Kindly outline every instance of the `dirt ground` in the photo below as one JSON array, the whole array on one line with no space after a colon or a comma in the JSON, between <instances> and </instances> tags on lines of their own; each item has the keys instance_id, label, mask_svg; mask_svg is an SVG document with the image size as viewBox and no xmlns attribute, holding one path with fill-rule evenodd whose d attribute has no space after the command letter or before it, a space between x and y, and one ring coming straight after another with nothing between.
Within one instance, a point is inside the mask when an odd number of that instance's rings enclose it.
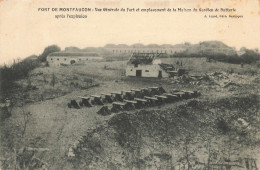
<instances>
[{"instance_id":1,"label":"dirt ground","mask_svg":"<svg viewBox=\"0 0 260 170\"><path fill-rule=\"evenodd\" d=\"M90 130L103 125L117 114L105 116L98 115L97 112L102 106L94 106L90 108L85 107L78 109L68 108L67 104L74 99L78 101L80 100L79 96L99 95L103 93L119 92L126 90L157 86L161 86L168 92L173 89L188 90L195 90L200 91L202 95L198 100L205 102L214 103L216 100L249 94L255 94L259 96L259 68L250 65L246 65L242 68L238 65L222 63L209 63L204 59L181 59L176 58L172 59L162 59L163 62L172 63L178 68L183 68L189 71L189 74L185 76L166 79L148 78L133 78L124 76L124 70L127 61L121 61L89 63L85 65L81 65L54 67L43 67L35 69L30 75L29 79L16 82L25 89L29 87L35 87L24 92L27 95L23 98L24 104L20 107L15 107L12 111L12 116L1 125L1 128L11 128L15 127L21 130L24 126L24 113L30 112L29 120L23 138L23 147L42 148L48 149L42 153L37 153L40 160L46 164L47 169L75 169L74 165L70 162L68 157L69 149L77 143ZM181 102L147 109L148 113L155 110L166 111L184 103ZM184 65L180 66L175 65L177 61L181 61ZM1 156L9 155L12 153L5 153ZM3 145L2 151L7 152L3 148L7 145ZM120 146L114 146L114 150ZM134 110L129 113L134 113ZM1 140L6 141L2 138Z\"/></svg>"}]
</instances>

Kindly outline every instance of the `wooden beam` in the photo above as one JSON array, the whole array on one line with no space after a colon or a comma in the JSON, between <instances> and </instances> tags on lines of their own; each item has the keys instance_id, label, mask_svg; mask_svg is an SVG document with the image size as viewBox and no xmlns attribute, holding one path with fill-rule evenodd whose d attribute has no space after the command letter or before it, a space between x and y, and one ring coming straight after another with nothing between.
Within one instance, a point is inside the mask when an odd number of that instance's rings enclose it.
<instances>
[{"instance_id":1,"label":"wooden beam","mask_svg":"<svg viewBox=\"0 0 260 170\"><path fill-rule=\"evenodd\" d=\"M155 97L164 99L168 99L167 98L166 96L156 95L155 96Z\"/></svg>"},{"instance_id":2,"label":"wooden beam","mask_svg":"<svg viewBox=\"0 0 260 170\"><path fill-rule=\"evenodd\" d=\"M134 98L134 100L142 102L147 102L147 100L138 98Z\"/></svg>"},{"instance_id":3,"label":"wooden beam","mask_svg":"<svg viewBox=\"0 0 260 170\"><path fill-rule=\"evenodd\" d=\"M145 99L153 100L158 101L158 99L154 97L144 96Z\"/></svg>"},{"instance_id":4,"label":"wooden beam","mask_svg":"<svg viewBox=\"0 0 260 170\"><path fill-rule=\"evenodd\" d=\"M128 103L137 104L137 101L129 100L124 100L124 102Z\"/></svg>"},{"instance_id":5,"label":"wooden beam","mask_svg":"<svg viewBox=\"0 0 260 170\"><path fill-rule=\"evenodd\" d=\"M110 94L121 95L121 93L117 92L113 92Z\"/></svg>"},{"instance_id":6,"label":"wooden beam","mask_svg":"<svg viewBox=\"0 0 260 170\"><path fill-rule=\"evenodd\" d=\"M117 102L113 102L112 104L114 105L125 106L126 104L127 103Z\"/></svg>"},{"instance_id":7,"label":"wooden beam","mask_svg":"<svg viewBox=\"0 0 260 170\"><path fill-rule=\"evenodd\" d=\"M79 98L89 100L90 98L90 97L78 96Z\"/></svg>"},{"instance_id":8,"label":"wooden beam","mask_svg":"<svg viewBox=\"0 0 260 170\"><path fill-rule=\"evenodd\" d=\"M91 97L97 98L101 98L101 96L95 95L91 95Z\"/></svg>"}]
</instances>

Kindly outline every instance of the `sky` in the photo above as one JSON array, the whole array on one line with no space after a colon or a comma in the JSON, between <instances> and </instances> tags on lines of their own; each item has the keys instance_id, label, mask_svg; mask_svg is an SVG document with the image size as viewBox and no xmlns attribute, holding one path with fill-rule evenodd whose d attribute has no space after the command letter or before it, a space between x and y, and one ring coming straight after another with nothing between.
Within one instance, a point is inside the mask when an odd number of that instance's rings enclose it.
<instances>
[{"instance_id":1,"label":"sky","mask_svg":"<svg viewBox=\"0 0 260 170\"><path fill-rule=\"evenodd\" d=\"M126 44L130 45L135 43L152 44L150 43L163 44L177 44L186 42L195 43L203 41L217 40L222 41L229 46L234 47L238 50L242 47L246 47L250 49L256 48L260 48L260 0L0 0L0 65L10 63L15 59L22 59L33 54L37 55L41 54L45 47L54 44L58 45L63 49L69 46L75 46L81 48L90 47L99 47L109 43L118 44ZM217 12L213 13L205 12L106 12L65 12L39 11L39 8L73 8L90 8L94 10L96 8L146 8L181 8L200 9L210 8L214 9L219 8L235 8L237 12ZM81 14L87 15L87 19L73 19L69 18L57 19L54 15ZM208 18L209 14L217 14L234 15L238 16L243 15L243 18L238 19L230 18ZM207 18L203 17L207 14Z\"/></svg>"}]
</instances>

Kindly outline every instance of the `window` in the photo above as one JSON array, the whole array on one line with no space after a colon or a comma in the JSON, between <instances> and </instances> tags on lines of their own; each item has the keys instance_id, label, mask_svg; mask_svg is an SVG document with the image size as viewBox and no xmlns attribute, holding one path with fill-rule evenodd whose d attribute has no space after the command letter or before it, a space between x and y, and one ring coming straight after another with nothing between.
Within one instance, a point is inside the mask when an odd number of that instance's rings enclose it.
<instances>
[{"instance_id":1,"label":"window","mask_svg":"<svg viewBox=\"0 0 260 170\"><path fill-rule=\"evenodd\" d=\"M66 58L64 58L64 61L66 61Z\"/></svg>"},{"instance_id":2,"label":"window","mask_svg":"<svg viewBox=\"0 0 260 170\"><path fill-rule=\"evenodd\" d=\"M129 70L132 71L133 71L133 69Z\"/></svg>"},{"instance_id":3,"label":"window","mask_svg":"<svg viewBox=\"0 0 260 170\"><path fill-rule=\"evenodd\" d=\"M59 60L59 58L56 59Z\"/></svg>"},{"instance_id":4,"label":"window","mask_svg":"<svg viewBox=\"0 0 260 170\"><path fill-rule=\"evenodd\" d=\"M53 60L53 58L50 59Z\"/></svg>"},{"instance_id":5,"label":"window","mask_svg":"<svg viewBox=\"0 0 260 170\"><path fill-rule=\"evenodd\" d=\"M149 72L149 70L145 70L145 72Z\"/></svg>"},{"instance_id":6,"label":"window","mask_svg":"<svg viewBox=\"0 0 260 170\"><path fill-rule=\"evenodd\" d=\"M73 64L75 63L75 60L71 60L70 63Z\"/></svg>"}]
</instances>

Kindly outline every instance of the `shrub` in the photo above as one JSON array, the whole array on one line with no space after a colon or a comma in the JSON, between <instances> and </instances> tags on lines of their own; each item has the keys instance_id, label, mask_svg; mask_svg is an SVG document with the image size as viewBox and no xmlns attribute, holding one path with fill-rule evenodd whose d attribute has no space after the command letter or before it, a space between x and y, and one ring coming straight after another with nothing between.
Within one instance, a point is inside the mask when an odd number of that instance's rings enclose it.
<instances>
[{"instance_id":1,"label":"shrub","mask_svg":"<svg viewBox=\"0 0 260 170\"><path fill-rule=\"evenodd\" d=\"M43 52L39 57L39 60L42 62L46 61L47 56L51 53L56 52L57 52L61 51L60 47L59 47L56 45L52 45L47 47L46 47Z\"/></svg>"}]
</instances>

